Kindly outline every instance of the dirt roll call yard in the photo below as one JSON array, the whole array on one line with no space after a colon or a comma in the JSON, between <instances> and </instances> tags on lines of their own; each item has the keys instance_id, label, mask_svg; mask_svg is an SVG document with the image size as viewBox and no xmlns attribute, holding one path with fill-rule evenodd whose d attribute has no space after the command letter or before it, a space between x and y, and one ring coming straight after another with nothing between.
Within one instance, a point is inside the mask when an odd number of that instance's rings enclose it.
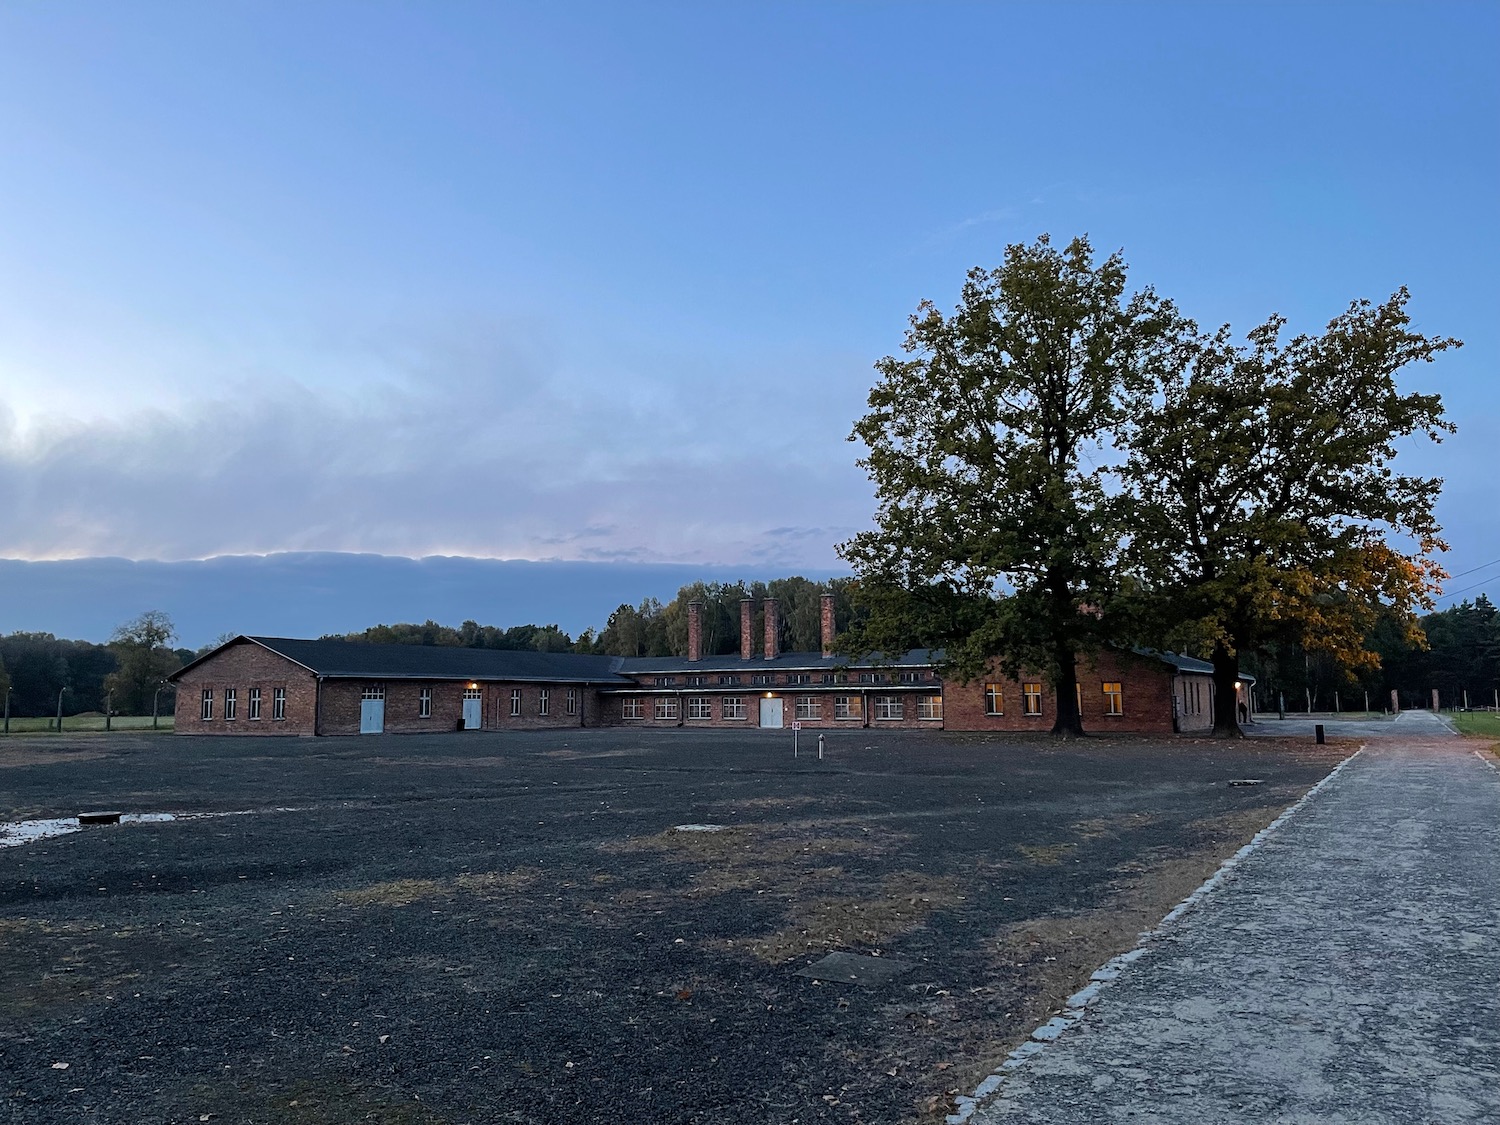
<instances>
[{"instance_id":1,"label":"dirt roll call yard","mask_svg":"<svg viewBox=\"0 0 1500 1125\"><path fill-rule=\"evenodd\" d=\"M613 730L337 739L15 739L0 748L0 820L15 824L104 808L177 817L87 828L0 849L0 1110L7 1121L468 1122L934 1122L1110 955L1124 949L1353 747L1119 739L1060 746L1043 739L897 731L830 736L824 761L807 741L794 761L790 733ZM802 974L832 951L887 959L897 967L856 985Z\"/></svg>"}]
</instances>

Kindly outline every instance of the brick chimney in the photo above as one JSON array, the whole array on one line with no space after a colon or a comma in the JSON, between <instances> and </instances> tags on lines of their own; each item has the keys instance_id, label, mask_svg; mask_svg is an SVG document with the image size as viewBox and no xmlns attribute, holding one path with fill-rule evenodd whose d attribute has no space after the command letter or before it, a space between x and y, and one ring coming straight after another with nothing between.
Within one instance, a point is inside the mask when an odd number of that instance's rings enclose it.
<instances>
[{"instance_id":1,"label":"brick chimney","mask_svg":"<svg viewBox=\"0 0 1500 1125\"><path fill-rule=\"evenodd\" d=\"M740 650L741 659L747 661L752 658L753 642L752 632L753 624L753 601L747 598L740 601Z\"/></svg>"},{"instance_id":2,"label":"brick chimney","mask_svg":"<svg viewBox=\"0 0 1500 1125\"><path fill-rule=\"evenodd\" d=\"M701 661L702 657L702 602L697 599L688 603L688 648L687 659L691 662Z\"/></svg>"},{"instance_id":3,"label":"brick chimney","mask_svg":"<svg viewBox=\"0 0 1500 1125\"><path fill-rule=\"evenodd\" d=\"M777 598L765 598L764 603L764 655L767 660L775 660L779 655L779 603Z\"/></svg>"},{"instance_id":4,"label":"brick chimney","mask_svg":"<svg viewBox=\"0 0 1500 1125\"><path fill-rule=\"evenodd\" d=\"M835 596L830 593L826 593L821 596L820 610L821 614L821 641L822 655L825 659L833 656L835 637Z\"/></svg>"}]
</instances>

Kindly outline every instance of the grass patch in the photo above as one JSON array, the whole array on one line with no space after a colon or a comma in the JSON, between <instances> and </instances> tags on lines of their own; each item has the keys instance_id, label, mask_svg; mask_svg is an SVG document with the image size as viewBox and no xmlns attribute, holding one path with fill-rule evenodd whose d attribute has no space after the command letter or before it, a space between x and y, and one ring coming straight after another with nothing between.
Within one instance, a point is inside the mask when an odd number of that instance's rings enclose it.
<instances>
[{"instance_id":1,"label":"grass patch","mask_svg":"<svg viewBox=\"0 0 1500 1125\"><path fill-rule=\"evenodd\" d=\"M425 900L453 897L458 892L484 897L496 897L526 889L534 884L544 873L538 868L520 867L508 872L465 873L450 879L430 879L410 878L393 880L338 892L334 895L341 904L353 907L378 906L403 907Z\"/></svg>"},{"instance_id":2,"label":"grass patch","mask_svg":"<svg viewBox=\"0 0 1500 1125\"><path fill-rule=\"evenodd\" d=\"M1500 739L1500 714L1492 712L1470 712L1454 712L1448 716L1460 733L1470 736Z\"/></svg>"},{"instance_id":3,"label":"grass patch","mask_svg":"<svg viewBox=\"0 0 1500 1125\"><path fill-rule=\"evenodd\" d=\"M106 720L102 714L82 714L74 716L63 716L61 733L104 733ZM59 733L55 729L56 717L13 717L9 721L9 734ZM111 721L111 732L153 732L152 718L148 716L116 716ZM174 728L174 716L161 716L157 721L156 733L171 733Z\"/></svg>"}]
</instances>

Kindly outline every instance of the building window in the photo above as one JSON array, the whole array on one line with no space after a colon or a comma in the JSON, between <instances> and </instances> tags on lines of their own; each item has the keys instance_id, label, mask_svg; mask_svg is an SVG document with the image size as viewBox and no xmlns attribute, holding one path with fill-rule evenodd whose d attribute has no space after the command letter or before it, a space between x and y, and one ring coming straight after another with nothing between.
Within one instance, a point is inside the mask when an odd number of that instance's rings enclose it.
<instances>
[{"instance_id":1,"label":"building window","mask_svg":"<svg viewBox=\"0 0 1500 1125\"><path fill-rule=\"evenodd\" d=\"M712 718L711 698L704 696L694 696L688 702L688 719L707 720Z\"/></svg>"},{"instance_id":2,"label":"building window","mask_svg":"<svg viewBox=\"0 0 1500 1125\"><path fill-rule=\"evenodd\" d=\"M917 708L918 718L924 720L941 720L943 716L943 700L941 695L928 695L918 697Z\"/></svg>"},{"instance_id":3,"label":"building window","mask_svg":"<svg viewBox=\"0 0 1500 1125\"><path fill-rule=\"evenodd\" d=\"M867 672L859 674L859 682L866 684L879 684L888 682L888 677L886 674L877 672Z\"/></svg>"},{"instance_id":4,"label":"building window","mask_svg":"<svg viewBox=\"0 0 1500 1125\"><path fill-rule=\"evenodd\" d=\"M248 689L248 719L257 721L261 719L261 690L258 686Z\"/></svg>"},{"instance_id":5,"label":"building window","mask_svg":"<svg viewBox=\"0 0 1500 1125\"><path fill-rule=\"evenodd\" d=\"M811 673L797 673L795 674L789 674L786 678L787 683L796 685L805 684L809 684L813 681Z\"/></svg>"},{"instance_id":6,"label":"building window","mask_svg":"<svg viewBox=\"0 0 1500 1125\"><path fill-rule=\"evenodd\" d=\"M383 685L378 684L365 687L362 691L362 699L367 700L384 700L385 694Z\"/></svg>"},{"instance_id":7,"label":"building window","mask_svg":"<svg viewBox=\"0 0 1500 1125\"><path fill-rule=\"evenodd\" d=\"M657 697L654 702L654 718L658 720L676 720L679 716L679 703L677 697Z\"/></svg>"},{"instance_id":8,"label":"building window","mask_svg":"<svg viewBox=\"0 0 1500 1125\"><path fill-rule=\"evenodd\" d=\"M236 689L227 687L224 691L224 720L229 721L236 719L237 715Z\"/></svg>"},{"instance_id":9,"label":"building window","mask_svg":"<svg viewBox=\"0 0 1500 1125\"><path fill-rule=\"evenodd\" d=\"M286 688L277 686L273 691L273 721L284 721L286 717Z\"/></svg>"},{"instance_id":10,"label":"building window","mask_svg":"<svg viewBox=\"0 0 1500 1125\"><path fill-rule=\"evenodd\" d=\"M984 692L985 714L993 716L1002 716L1004 712L1002 685L998 683L986 683Z\"/></svg>"},{"instance_id":11,"label":"building window","mask_svg":"<svg viewBox=\"0 0 1500 1125\"><path fill-rule=\"evenodd\" d=\"M721 686L732 686L739 683L739 677L736 675L720 675L718 678L718 684Z\"/></svg>"},{"instance_id":12,"label":"building window","mask_svg":"<svg viewBox=\"0 0 1500 1125\"><path fill-rule=\"evenodd\" d=\"M675 677L671 676L657 676L654 682L656 686L671 686L675 681Z\"/></svg>"},{"instance_id":13,"label":"building window","mask_svg":"<svg viewBox=\"0 0 1500 1125\"><path fill-rule=\"evenodd\" d=\"M423 687L419 689L419 718L430 718L432 711L432 691L430 687Z\"/></svg>"},{"instance_id":14,"label":"building window","mask_svg":"<svg viewBox=\"0 0 1500 1125\"><path fill-rule=\"evenodd\" d=\"M799 720L817 720L822 718L822 701L816 697L803 696L797 699L795 709L795 717Z\"/></svg>"},{"instance_id":15,"label":"building window","mask_svg":"<svg viewBox=\"0 0 1500 1125\"><path fill-rule=\"evenodd\" d=\"M916 671L903 671L898 674L899 683L916 683L920 682L925 678L923 673Z\"/></svg>"},{"instance_id":16,"label":"building window","mask_svg":"<svg viewBox=\"0 0 1500 1125\"><path fill-rule=\"evenodd\" d=\"M875 708L874 719L879 720L899 720L904 718L904 703L899 697L891 696L877 696L875 700Z\"/></svg>"},{"instance_id":17,"label":"building window","mask_svg":"<svg viewBox=\"0 0 1500 1125\"><path fill-rule=\"evenodd\" d=\"M757 674L752 676L751 682L753 686L770 686L773 682L771 674Z\"/></svg>"},{"instance_id":18,"label":"building window","mask_svg":"<svg viewBox=\"0 0 1500 1125\"><path fill-rule=\"evenodd\" d=\"M859 696L840 695L835 697L834 704L834 719L863 719L863 699Z\"/></svg>"},{"instance_id":19,"label":"building window","mask_svg":"<svg viewBox=\"0 0 1500 1125\"><path fill-rule=\"evenodd\" d=\"M838 678L835 673L826 672L821 674L821 681L823 684L830 685L838 682Z\"/></svg>"},{"instance_id":20,"label":"building window","mask_svg":"<svg viewBox=\"0 0 1500 1125\"><path fill-rule=\"evenodd\" d=\"M721 701L721 717L726 720L744 720L747 716L746 701L741 697L723 697Z\"/></svg>"},{"instance_id":21,"label":"building window","mask_svg":"<svg viewBox=\"0 0 1500 1125\"><path fill-rule=\"evenodd\" d=\"M549 715L550 709L550 689L546 688L542 688L539 692L539 715L545 717Z\"/></svg>"},{"instance_id":22,"label":"building window","mask_svg":"<svg viewBox=\"0 0 1500 1125\"><path fill-rule=\"evenodd\" d=\"M212 689L203 689L202 693L201 712L200 714L203 721L208 721L213 719L214 706L214 693Z\"/></svg>"},{"instance_id":23,"label":"building window","mask_svg":"<svg viewBox=\"0 0 1500 1125\"><path fill-rule=\"evenodd\" d=\"M1042 685L1038 682L1027 682L1022 684L1023 704L1023 714L1030 716L1039 716L1042 712Z\"/></svg>"},{"instance_id":24,"label":"building window","mask_svg":"<svg viewBox=\"0 0 1500 1125\"><path fill-rule=\"evenodd\" d=\"M699 675L688 676L686 681L687 685L695 687L704 685L706 681L706 677Z\"/></svg>"},{"instance_id":25,"label":"building window","mask_svg":"<svg viewBox=\"0 0 1500 1125\"><path fill-rule=\"evenodd\" d=\"M577 689L573 688L568 688L566 694L566 714L572 716L577 714L578 698Z\"/></svg>"},{"instance_id":26,"label":"building window","mask_svg":"<svg viewBox=\"0 0 1500 1125\"><path fill-rule=\"evenodd\" d=\"M644 701L639 698L627 698L622 701L622 719L644 719Z\"/></svg>"},{"instance_id":27,"label":"building window","mask_svg":"<svg viewBox=\"0 0 1500 1125\"><path fill-rule=\"evenodd\" d=\"M1105 710L1107 715L1118 716L1123 715L1123 703L1122 684L1118 682L1105 682L1102 687L1106 705Z\"/></svg>"}]
</instances>

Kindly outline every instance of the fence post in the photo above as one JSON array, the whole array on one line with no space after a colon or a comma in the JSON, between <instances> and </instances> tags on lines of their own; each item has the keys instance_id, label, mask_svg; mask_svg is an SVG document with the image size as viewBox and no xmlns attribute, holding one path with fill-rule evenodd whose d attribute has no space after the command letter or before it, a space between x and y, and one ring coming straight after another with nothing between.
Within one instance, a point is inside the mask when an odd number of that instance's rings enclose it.
<instances>
[{"instance_id":1,"label":"fence post","mask_svg":"<svg viewBox=\"0 0 1500 1125\"><path fill-rule=\"evenodd\" d=\"M105 722L104 728L106 732L112 731L112 692L106 692L106 699Z\"/></svg>"},{"instance_id":2,"label":"fence post","mask_svg":"<svg viewBox=\"0 0 1500 1125\"><path fill-rule=\"evenodd\" d=\"M63 704L63 695L67 689L65 687L59 691L57 707L56 722L56 732L62 734Z\"/></svg>"}]
</instances>

